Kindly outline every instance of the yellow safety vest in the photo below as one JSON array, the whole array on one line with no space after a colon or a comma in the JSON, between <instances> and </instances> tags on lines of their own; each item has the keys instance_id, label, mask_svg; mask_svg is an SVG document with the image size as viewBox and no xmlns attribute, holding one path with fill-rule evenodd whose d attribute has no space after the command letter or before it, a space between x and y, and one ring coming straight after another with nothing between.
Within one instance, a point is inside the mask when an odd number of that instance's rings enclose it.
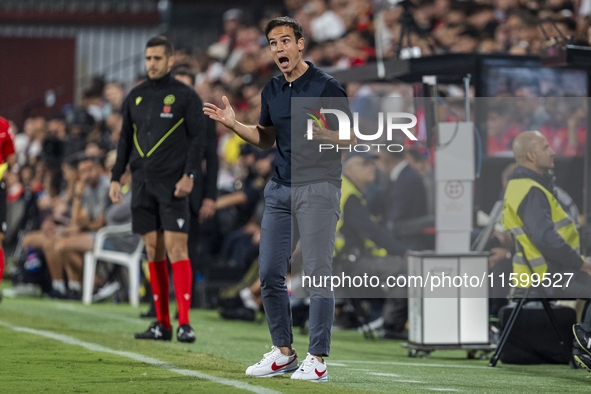
<instances>
[{"instance_id":1,"label":"yellow safety vest","mask_svg":"<svg viewBox=\"0 0 591 394\"><path fill-rule=\"evenodd\" d=\"M335 249L334 254L335 256L341 252L345 245L345 240L341 230L344 224L344 208L348 198L354 195L359 198L363 206L367 206L367 203L363 195L348 178L343 175L342 180L340 207L340 211L341 211L339 219L337 223L336 232ZM373 256L386 256L387 253L386 249L377 247L374 242L369 239L364 239L364 245L367 251ZM370 219L377 223L377 219L371 214Z\"/></svg>"},{"instance_id":2,"label":"yellow safety vest","mask_svg":"<svg viewBox=\"0 0 591 394\"><path fill-rule=\"evenodd\" d=\"M511 231L515 239L517 251L513 258L513 271L519 278L522 273L526 273L530 278L527 285L531 284L531 272L526 262L523 258L523 252L531 265L535 273L540 274L540 279L543 274L547 272L548 266L544 257L530 239L524 227L524 223L518 215L518 209L521 203L531 189L535 187L541 190L546 196L549 202L551 209L551 215L555 230L572 248L579 252L580 243L578 230L575 225L566 213L553 194L539 183L529 178L523 178L510 180L507 187L504 197L504 203L502 215L502 224L506 230ZM522 281L518 280L519 287L524 287Z\"/></svg>"}]
</instances>

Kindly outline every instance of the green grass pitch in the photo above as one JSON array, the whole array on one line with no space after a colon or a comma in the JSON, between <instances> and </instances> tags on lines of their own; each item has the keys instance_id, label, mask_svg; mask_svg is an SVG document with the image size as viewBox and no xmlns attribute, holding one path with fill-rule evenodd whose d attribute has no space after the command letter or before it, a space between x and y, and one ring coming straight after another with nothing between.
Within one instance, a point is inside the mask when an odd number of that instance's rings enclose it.
<instances>
[{"instance_id":1,"label":"green grass pitch","mask_svg":"<svg viewBox=\"0 0 591 394\"><path fill-rule=\"evenodd\" d=\"M198 339L193 343L136 341L132 333L145 330L150 321L138 319L139 310L126 305L100 304L85 307L79 303L44 299L4 299L0 306L0 393L196 393L337 393L341 394L367 392L404 393L462 392L467 393L591 393L591 374L562 365L517 366L499 364L498 368L489 368L487 360L467 360L464 351L436 351L427 359L409 358L399 341L365 340L356 332L334 331L329 368L329 383L293 382L286 376L263 379L245 377L244 372L247 366L257 361L271 346L265 322L253 323L221 320L215 311L191 310L191 319ZM296 334L294 346L302 359L306 355L307 337Z\"/></svg>"}]
</instances>

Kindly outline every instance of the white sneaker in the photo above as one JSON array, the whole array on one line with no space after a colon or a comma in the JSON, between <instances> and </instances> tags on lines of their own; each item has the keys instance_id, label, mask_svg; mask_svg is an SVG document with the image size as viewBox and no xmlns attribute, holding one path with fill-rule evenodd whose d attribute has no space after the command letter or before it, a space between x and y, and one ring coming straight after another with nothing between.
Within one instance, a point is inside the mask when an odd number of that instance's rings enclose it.
<instances>
[{"instance_id":1,"label":"white sneaker","mask_svg":"<svg viewBox=\"0 0 591 394\"><path fill-rule=\"evenodd\" d=\"M309 353L306 358L298 370L292 374L291 379L303 380L312 381L323 382L327 381L328 374L327 373L327 366L325 362L321 362L314 356Z\"/></svg>"},{"instance_id":2,"label":"white sneaker","mask_svg":"<svg viewBox=\"0 0 591 394\"><path fill-rule=\"evenodd\" d=\"M296 371L298 367L297 355L294 348L292 356L286 356L282 354L279 348L273 346L270 352L265 353L261 361L247 368L246 375L261 377L269 377L281 374L290 373Z\"/></svg>"}]
</instances>

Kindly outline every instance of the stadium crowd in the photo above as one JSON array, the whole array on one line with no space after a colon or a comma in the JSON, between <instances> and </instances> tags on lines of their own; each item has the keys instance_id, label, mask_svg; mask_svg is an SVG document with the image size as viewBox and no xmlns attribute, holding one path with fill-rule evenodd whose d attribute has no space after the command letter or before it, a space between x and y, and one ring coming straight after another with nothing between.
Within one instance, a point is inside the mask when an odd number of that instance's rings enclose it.
<instances>
[{"instance_id":1,"label":"stadium crowd","mask_svg":"<svg viewBox=\"0 0 591 394\"><path fill-rule=\"evenodd\" d=\"M25 292L45 292L57 298L81 299L83 253L92 250L95 232L104 226L129 222L131 211L111 204L108 198L110 171L115 161L115 151L122 125L120 110L127 91L133 87L97 77L85 91L80 106L62 109L48 116L31 108L22 125L12 124L18 163L6 177L9 207L9 225L5 242L16 258L17 269L11 270L15 287ZM591 5L586 0L495 0L485 1L421 0L403 2L405 6L385 1L379 8L370 0L285 0L285 13L300 21L306 34L305 59L320 67L341 69L363 65L376 59L376 48L381 48L385 58L397 55L403 19L410 27L410 34L403 44L418 47L423 56L442 53L483 53L538 54L550 41L548 37L588 45ZM272 174L274 150L260 151L244 143L233 133L216 122L218 169L216 205L203 216L197 248L199 259L196 275L196 292L202 291L198 281L213 283L222 279L228 287L212 300L196 294L195 303L204 306L221 305L225 317L252 319L261 303L256 271L263 191ZM248 21L240 9L232 9L223 14L223 34L207 48L176 48L174 73L193 85L203 101L222 106L221 97L227 96L236 112L236 119L248 125L259 122L261 89L276 72L262 28L269 19L282 14L269 12L260 21ZM410 148L403 157L380 157L376 163L364 157L347 159L346 169L351 177L366 185L376 181L364 179L363 167L377 166L383 175L377 182L392 192L394 182L409 182L425 196L424 205L413 217L420 217L433 212L433 191L430 164L425 151ZM96 299L114 294L119 299L125 299L123 271L103 263L95 278ZM397 220L413 219L404 216L406 196L389 195L401 203L387 212L377 213L374 225L393 230ZM510 150L510 141L489 133L489 154ZM349 84L346 88L349 96L371 95L366 91L379 88ZM490 129L506 137L509 125L496 123L490 114ZM389 87L385 95L395 93L403 97L413 96L407 87ZM582 144L565 135L565 144L576 153ZM125 248L137 241L132 238L117 241L112 247ZM432 247L429 239L420 239L415 249ZM507 251L492 255L495 262L505 258ZM404 256L407 250L387 252ZM412 174L405 177L401 175L406 167ZM412 18L403 15L406 5ZM376 28L381 32L376 43Z\"/></svg>"}]
</instances>

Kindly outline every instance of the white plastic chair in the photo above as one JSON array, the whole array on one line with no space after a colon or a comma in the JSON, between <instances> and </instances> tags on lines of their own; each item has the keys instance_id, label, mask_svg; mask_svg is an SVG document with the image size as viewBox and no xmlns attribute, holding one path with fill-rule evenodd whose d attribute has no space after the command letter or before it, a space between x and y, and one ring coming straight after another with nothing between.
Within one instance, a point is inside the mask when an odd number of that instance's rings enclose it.
<instances>
[{"instance_id":1,"label":"white plastic chair","mask_svg":"<svg viewBox=\"0 0 591 394\"><path fill-rule=\"evenodd\" d=\"M83 285L83 304L91 304L92 298L97 261L99 260L127 267L129 272L129 296L130 304L136 308L139 304L140 261L144 247L143 240L140 238L137 246L133 253L128 253L108 250L104 250L104 243L107 237L119 234L131 234L132 228L130 223L125 225L109 226L102 228L97 232L93 251L85 253L84 260Z\"/></svg>"}]
</instances>

